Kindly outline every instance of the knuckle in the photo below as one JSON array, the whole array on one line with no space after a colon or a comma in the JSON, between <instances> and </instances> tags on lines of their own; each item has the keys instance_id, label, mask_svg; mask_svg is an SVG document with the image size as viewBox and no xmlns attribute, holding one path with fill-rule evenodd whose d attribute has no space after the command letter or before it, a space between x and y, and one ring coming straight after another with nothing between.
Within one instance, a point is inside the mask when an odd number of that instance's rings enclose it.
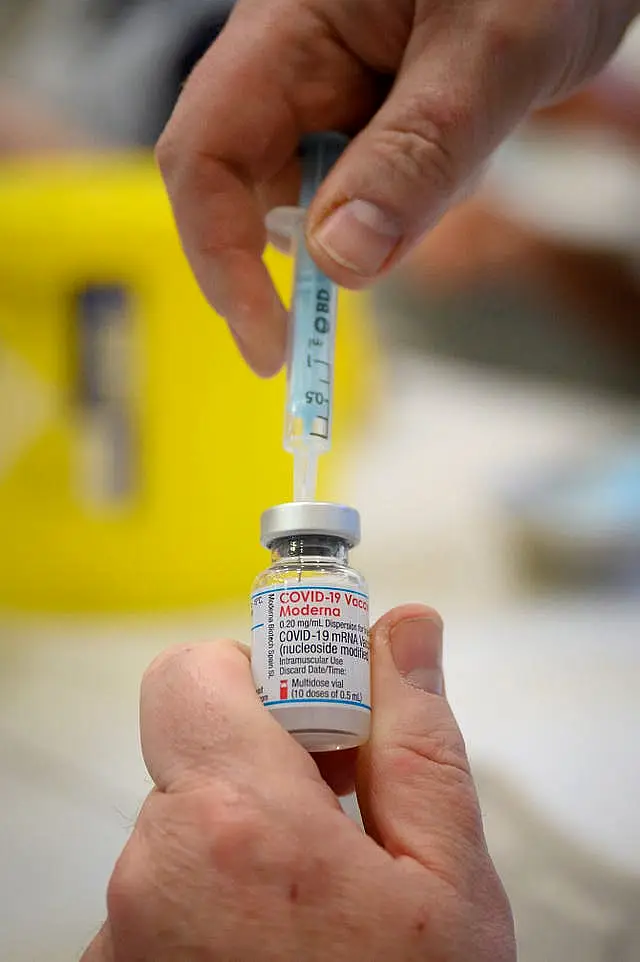
<instances>
[{"instance_id":1,"label":"knuckle","mask_svg":"<svg viewBox=\"0 0 640 962\"><path fill-rule=\"evenodd\" d=\"M178 644L170 647L157 655L143 673L141 688L143 693L149 688L184 666L188 662L195 647L193 644Z\"/></svg>"},{"instance_id":2,"label":"knuckle","mask_svg":"<svg viewBox=\"0 0 640 962\"><path fill-rule=\"evenodd\" d=\"M193 130L180 118L173 117L155 145L155 160L167 188L172 193L179 191L192 182L198 183L208 173L210 152L202 145L202 133L200 129Z\"/></svg>"},{"instance_id":3,"label":"knuckle","mask_svg":"<svg viewBox=\"0 0 640 962\"><path fill-rule=\"evenodd\" d=\"M253 828L259 821L259 810L253 801L249 792L243 791L238 787L228 782L218 782L215 788L201 798L196 814L202 828L212 836L237 832L244 834L250 833Z\"/></svg>"},{"instance_id":4,"label":"knuckle","mask_svg":"<svg viewBox=\"0 0 640 962\"><path fill-rule=\"evenodd\" d=\"M213 790L206 791L195 798L192 816L195 823L196 834L205 841L211 856L217 865L227 865L251 854L262 839L269 836L269 828L266 817L249 792L243 791L228 783L218 783Z\"/></svg>"},{"instance_id":5,"label":"knuckle","mask_svg":"<svg viewBox=\"0 0 640 962\"><path fill-rule=\"evenodd\" d=\"M436 739L406 738L387 750L385 764L390 770L390 779L399 779L408 784L418 782L426 776L432 783L437 782L443 790L448 789L454 797L466 800L468 798L476 804L475 788L467 763L456 752L443 748Z\"/></svg>"},{"instance_id":6,"label":"knuckle","mask_svg":"<svg viewBox=\"0 0 640 962\"><path fill-rule=\"evenodd\" d=\"M152 661L143 674L142 683L143 691L159 682L167 682L179 676L192 676L197 679L204 670L214 671L214 664L218 672L224 672L226 676L235 678L245 672L248 659L248 651L246 646L234 640L221 638L215 640L176 644L163 651Z\"/></svg>"},{"instance_id":7,"label":"knuckle","mask_svg":"<svg viewBox=\"0 0 640 962\"><path fill-rule=\"evenodd\" d=\"M445 196L452 192L458 179L457 163L448 143L447 129L453 122L453 111L448 112L442 111L442 117L437 120L432 117L416 117L405 124L398 123L377 135L377 151L387 165L393 172L393 181L400 179L409 185L411 190L422 187L426 181L440 194Z\"/></svg>"},{"instance_id":8,"label":"knuckle","mask_svg":"<svg viewBox=\"0 0 640 962\"><path fill-rule=\"evenodd\" d=\"M295 866L299 867L301 850L305 852L305 861L319 864L326 855L325 844L319 844L319 833L310 827L309 822L292 814L284 821L278 815L286 801L277 786L269 787L267 797L262 791L256 792L229 784L217 785L209 805L205 799L200 814L201 835L206 838L211 860L218 869L231 871L235 874L254 871L257 866L268 865L274 873L286 874Z\"/></svg>"},{"instance_id":9,"label":"knuckle","mask_svg":"<svg viewBox=\"0 0 640 962\"><path fill-rule=\"evenodd\" d=\"M428 735L403 732L397 735L393 743L386 749L384 763L386 776L391 784L423 785L427 779L432 790L437 786L439 796L447 805L460 836L476 848L485 849L483 824L476 789L461 734L452 739L450 732L433 732Z\"/></svg>"},{"instance_id":10,"label":"knuckle","mask_svg":"<svg viewBox=\"0 0 640 962\"><path fill-rule=\"evenodd\" d=\"M155 657L143 674L142 686L172 677L178 672L196 676L205 668L212 670L212 665L216 665L218 670L236 677L245 673L250 654L248 646L231 638L219 638L212 641L204 641L188 643L181 643L171 646Z\"/></svg>"},{"instance_id":11,"label":"knuckle","mask_svg":"<svg viewBox=\"0 0 640 962\"><path fill-rule=\"evenodd\" d=\"M487 43L489 54L498 61L504 58L525 58L527 68L513 78L520 83L539 84L550 72L555 70L559 60L565 59L571 46L576 46L576 29L580 30L584 17L583 13L576 17L576 0L535 0L524 6L495 1L480 7L481 28Z\"/></svg>"},{"instance_id":12,"label":"knuckle","mask_svg":"<svg viewBox=\"0 0 640 962\"><path fill-rule=\"evenodd\" d=\"M135 832L117 861L107 887L106 899L109 919L114 931L120 933L132 931L139 922L140 906L148 904L151 891L150 879L144 868L144 862L137 851Z\"/></svg>"},{"instance_id":13,"label":"knuckle","mask_svg":"<svg viewBox=\"0 0 640 962\"><path fill-rule=\"evenodd\" d=\"M405 723L403 729L394 733L393 745L398 751L415 760L415 763L426 761L451 774L453 778L464 780L471 778L470 767L463 737L455 723L442 723L440 727L434 727L428 732L421 731L419 723L412 726Z\"/></svg>"},{"instance_id":14,"label":"knuckle","mask_svg":"<svg viewBox=\"0 0 640 962\"><path fill-rule=\"evenodd\" d=\"M248 794L231 784L220 781L205 788L174 796L156 793L147 800L133 834L117 862L107 887L107 908L114 931L126 938L128 933L137 932L144 938L144 919L159 917L171 907L177 886L190 878L194 886L213 892L217 879L226 879L232 883L250 879L263 841L269 834L269 825Z\"/></svg>"},{"instance_id":15,"label":"knuckle","mask_svg":"<svg viewBox=\"0 0 640 962\"><path fill-rule=\"evenodd\" d=\"M278 788L269 787L267 797L262 792L252 793L243 785L241 790L229 785L216 790L216 796L209 805L204 798L200 811L200 846L209 873L213 873L220 896L232 898L235 892L255 885L256 878L269 876L271 883L290 895L291 901L309 904L325 900L335 874L335 850L327 842L326 833L315 824L310 828L310 819L292 813L284 821L281 814L285 800Z\"/></svg>"}]
</instances>

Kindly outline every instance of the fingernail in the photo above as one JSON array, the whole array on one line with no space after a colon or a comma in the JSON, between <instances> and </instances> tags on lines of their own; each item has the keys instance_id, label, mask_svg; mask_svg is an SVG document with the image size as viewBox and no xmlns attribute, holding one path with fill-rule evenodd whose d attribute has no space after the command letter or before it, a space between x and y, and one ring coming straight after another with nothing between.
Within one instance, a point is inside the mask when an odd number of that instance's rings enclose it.
<instances>
[{"instance_id":1,"label":"fingernail","mask_svg":"<svg viewBox=\"0 0 640 962\"><path fill-rule=\"evenodd\" d=\"M292 254L295 244L295 240L299 235L304 222L305 210L299 207L280 207L269 210L264 219L269 242L281 252L288 255Z\"/></svg>"},{"instance_id":2,"label":"fingernail","mask_svg":"<svg viewBox=\"0 0 640 962\"><path fill-rule=\"evenodd\" d=\"M409 684L426 692L439 695L443 695L444 683L442 667L442 628L437 622L426 618L402 620L391 631L390 642L393 658L399 672Z\"/></svg>"},{"instance_id":3,"label":"fingernail","mask_svg":"<svg viewBox=\"0 0 640 962\"><path fill-rule=\"evenodd\" d=\"M402 231L399 224L376 206L364 200L353 200L340 207L326 219L315 233L315 240L333 260L342 266L360 275L367 277L375 276L385 264L402 238Z\"/></svg>"},{"instance_id":4,"label":"fingernail","mask_svg":"<svg viewBox=\"0 0 640 962\"><path fill-rule=\"evenodd\" d=\"M278 338L267 346L266 339L260 341L250 340L244 337L241 327L233 325L232 319L229 323L229 329L241 355L246 362L259 377L270 378L278 373L284 361L285 344L281 344Z\"/></svg>"},{"instance_id":5,"label":"fingernail","mask_svg":"<svg viewBox=\"0 0 640 962\"><path fill-rule=\"evenodd\" d=\"M281 253L290 256L293 252L294 244L291 238L273 231L268 231L268 241L273 247Z\"/></svg>"}]
</instances>

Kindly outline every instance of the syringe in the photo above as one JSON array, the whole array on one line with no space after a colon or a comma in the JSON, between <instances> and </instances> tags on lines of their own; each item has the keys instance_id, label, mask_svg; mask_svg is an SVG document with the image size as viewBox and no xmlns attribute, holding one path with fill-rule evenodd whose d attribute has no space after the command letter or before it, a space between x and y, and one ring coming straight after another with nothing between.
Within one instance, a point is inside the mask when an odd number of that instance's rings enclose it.
<instances>
[{"instance_id":1,"label":"syringe","mask_svg":"<svg viewBox=\"0 0 640 962\"><path fill-rule=\"evenodd\" d=\"M294 456L294 501L310 501L315 499L319 455L329 450L331 441L335 336L338 292L336 285L321 272L307 250L304 233L304 215L320 185L347 145L349 140L345 135L331 132L314 134L304 138L300 151L302 174L299 215L291 225L295 273L289 334L288 361L288 386L284 436L284 447Z\"/></svg>"}]
</instances>

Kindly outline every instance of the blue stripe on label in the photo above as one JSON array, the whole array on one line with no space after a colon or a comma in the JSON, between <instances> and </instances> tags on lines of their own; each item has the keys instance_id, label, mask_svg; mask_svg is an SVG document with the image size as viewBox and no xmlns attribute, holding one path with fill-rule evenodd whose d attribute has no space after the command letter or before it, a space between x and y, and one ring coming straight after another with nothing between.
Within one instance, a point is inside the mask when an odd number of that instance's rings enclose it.
<instances>
[{"instance_id":1,"label":"blue stripe on label","mask_svg":"<svg viewBox=\"0 0 640 962\"><path fill-rule=\"evenodd\" d=\"M251 631L254 631L259 629L260 628L264 627L264 623L260 623L251 627Z\"/></svg>"},{"instance_id":2,"label":"blue stripe on label","mask_svg":"<svg viewBox=\"0 0 640 962\"><path fill-rule=\"evenodd\" d=\"M256 598L262 595L286 591L301 590L334 590L349 594L358 596L368 601L368 594L350 588L346 588L336 584L315 585L304 582L301 584L296 582L291 585L266 589L260 591L252 594L252 599Z\"/></svg>"},{"instance_id":3,"label":"blue stripe on label","mask_svg":"<svg viewBox=\"0 0 640 962\"><path fill-rule=\"evenodd\" d=\"M371 706L356 702L344 700L325 698L303 698L301 699L291 699L268 701L263 703L265 707L269 707L273 706L291 704L295 705L308 703L317 704L336 704L359 708L366 710L371 711Z\"/></svg>"}]
</instances>

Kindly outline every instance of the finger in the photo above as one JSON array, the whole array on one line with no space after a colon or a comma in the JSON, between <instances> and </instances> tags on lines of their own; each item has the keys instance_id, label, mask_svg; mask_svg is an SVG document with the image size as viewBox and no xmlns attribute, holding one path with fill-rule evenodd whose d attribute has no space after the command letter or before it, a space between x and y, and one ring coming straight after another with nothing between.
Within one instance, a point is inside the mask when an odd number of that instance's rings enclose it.
<instances>
[{"instance_id":1,"label":"finger","mask_svg":"<svg viewBox=\"0 0 640 962\"><path fill-rule=\"evenodd\" d=\"M247 107L242 111L230 92L258 85L262 72L265 87L273 86L273 75L248 47L250 36L238 35L237 18L232 18L207 56L193 71L157 148L158 162L168 190L181 240L198 282L209 302L227 321L245 359L261 376L273 375L281 366L285 346L286 316L261 257L267 239L256 191L256 184L275 175L296 147L296 127L284 100L271 89L265 89L261 121L268 137L256 136L254 100L241 95ZM278 131L278 139L274 142L272 131Z\"/></svg>"},{"instance_id":2,"label":"finger","mask_svg":"<svg viewBox=\"0 0 640 962\"><path fill-rule=\"evenodd\" d=\"M301 169L297 155L281 173L268 182L257 186L257 194L264 216L274 208L296 206L299 200L301 183Z\"/></svg>"},{"instance_id":3,"label":"finger","mask_svg":"<svg viewBox=\"0 0 640 962\"><path fill-rule=\"evenodd\" d=\"M304 219L304 211L301 207L289 206L279 206L270 210L265 217L265 223L270 242L283 253L291 255L295 250Z\"/></svg>"},{"instance_id":4,"label":"finger","mask_svg":"<svg viewBox=\"0 0 640 962\"><path fill-rule=\"evenodd\" d=\"M247 652L237 643L226 641L175 648L159 657L145 673L141 691L140 721L143 756L152 780L161 791L175 791L196 785L218 775L257 779L261 773L278 773L283 778L312 779L320 783L318 771L311 758L284 730L263 707L256 694Z\"/></svg>"},{"instance_id":5,"label":"finger","mask_svg":"<svg viewBox=\"0 0 640 962\"><path fill-rule=\"evenodd\" d=\"M345 153L320 189L309 214L308 233L310 248L320 266L339 283L349 287L363 287L395 264L434 225L452 201L457 200L496 146L556 79L551 67L558 59L537 37L538 24L530 26L531 38L527 43L528 21L509 24L503 5L500 27L479 17L484 5L452 5L447 16L431 16L416 28L394 88L389 98ZM521 65L526 51L526 69Z\"/></svg>"},{"instance_id":6,"label":"finger","mask_svg":"<svg viewBox=\"0 0 640 962\"><path fill-rule=\"evenodd\" d=\"M281 252L290 255L295 251L294 234L302 228L304 212L298 205L301 175L300 166L297 157L278 176L257 188L257 195L264 220L268 241Z\"/></svg>"},{"instance_id":7,"label":"finger","mask_svg":"<svg viewBox=\"0 0 640 962\"><path fill-rule=\"evenodd\" d=\"M374 708L371 739L361 752L358 774L358 797L366 829L393 856L409 856L457 885L461 871L472 872L476 855L486 855L479 808L462 737L445 697L442 668L442 623L435 611L420 605L408 605L393 610L381 619L372 631L372 696Z\"/></svg>"},{"instance_id":8,"label":"finger","mask_svg":"<svg viewBox=\"0 0 640 962\"><path fill-rule=\"evenodd\" d=\"M315 129L350 129L372 101L374 87L367 70L338 43L305 4L292 0L273 0L269 3L240 0L225 29L190 77L158 147L158 161L167 186L183 246L205 296L227 321L247 361L260 375L274 374L284 361L287 317L260 257L266 240L259 186L291 177L291 166L302 133Z\"/></svg>"}]
</instances>

